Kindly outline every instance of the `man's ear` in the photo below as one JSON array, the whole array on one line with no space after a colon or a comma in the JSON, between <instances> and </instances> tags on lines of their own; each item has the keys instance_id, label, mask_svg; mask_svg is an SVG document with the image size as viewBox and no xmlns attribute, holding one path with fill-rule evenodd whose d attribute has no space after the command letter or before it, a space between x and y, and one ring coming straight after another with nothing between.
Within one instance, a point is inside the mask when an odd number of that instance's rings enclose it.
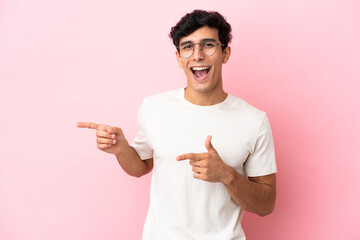
<instances>
[{"instance_id":1,"label":"man's ear","mask_svg":"<svg viewBox=\"0 0 360 240\"><path fill-rule=\"evenodd\" d=\"M227 63L228 59L230 58L231 52L231 47L229 46L227 46L225 50L223 52L223 57L222 62L223 64Z\"/></svg>"},{"instance_id":2,"label":"man's ear","mask_svg":"<svg viewBox=\"0 0 360 240\"><path fill-rule=\"evenodd\" d=\"M181 59L179 54L177 50L176 52L176 56L178 64L179 67L182 68Z\"/></svg>"}]
</instances>

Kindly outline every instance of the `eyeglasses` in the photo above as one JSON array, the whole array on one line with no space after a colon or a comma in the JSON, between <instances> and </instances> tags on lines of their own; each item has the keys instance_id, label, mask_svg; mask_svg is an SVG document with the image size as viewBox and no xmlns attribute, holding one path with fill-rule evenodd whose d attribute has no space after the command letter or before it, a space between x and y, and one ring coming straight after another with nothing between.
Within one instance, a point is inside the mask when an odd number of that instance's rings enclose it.
<instances>
[{"instance_id":1,"label":"eyeglasses","mask_svg":"<svg viewBox=\"0 0 360 240\"><path fill-rule=\"evenodd\" d=\"M218 45L223 46L224 46L224 44L218 43L212 40L206 40L199 43L185 42L181 44L182 45L176 47L179 53L180 57L187 59L191 57L193 55L194 51L195 45L200 45L200 49L201 51L204 55L209 57L215 54Z\"/></svg>"}]
</instances>

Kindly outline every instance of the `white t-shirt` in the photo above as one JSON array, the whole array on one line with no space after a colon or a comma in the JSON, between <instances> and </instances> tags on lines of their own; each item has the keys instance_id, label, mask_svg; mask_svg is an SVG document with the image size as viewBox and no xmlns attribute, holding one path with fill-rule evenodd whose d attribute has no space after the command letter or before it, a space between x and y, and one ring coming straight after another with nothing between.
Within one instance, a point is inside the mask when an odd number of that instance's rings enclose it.
<instances>
[{"instance_id":1,"label":"white t-shirt","mask_svg":"<svg viewBox=\"0 0 360 240\"><path fill-rule=\"evenodd\" d=\"M208 135L212 135L212 144L224 162L232 167L245 176L262 176L277 172L274 147L270 125L265 113L253 107L241 99L229 94L223 102L208 106L201 106L193 104L184 98L184 87L145 98L138 112L138 126L139 130L131 146L136 150L142 160L153 158L154 162L150 194L150 204L143 232L143 240L211 240L246 239L240 223L243 215L243 210L233 200L222 183L208 182L194 178L191 165L188 160L182 161L175 161L179 154L208 152L205 146L205 140Z\"/></svg>"}]
</instances>

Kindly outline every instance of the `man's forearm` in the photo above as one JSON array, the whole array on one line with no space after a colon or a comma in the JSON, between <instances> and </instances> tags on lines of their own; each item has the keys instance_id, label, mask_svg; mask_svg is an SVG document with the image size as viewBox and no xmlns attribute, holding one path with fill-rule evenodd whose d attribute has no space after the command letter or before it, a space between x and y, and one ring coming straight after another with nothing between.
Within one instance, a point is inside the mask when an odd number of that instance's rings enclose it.
<instances>
[{"instance_id":1,"label":"man's forearm","mask_svg":"<svg viewBox=\"0 0 360 240\"><path fill-rule=\"evenodd\" d=\"M256 182L250 181L245 177L229 166L229 177L225 183L224 183L227 190L231 196L234 201L241 207L246 210L257 214L261 216L264 216L271 213L273 210L275 205L276 191L274 187L269 184L261 182Z\"/></svg>"},{"instance_id":2,"label":"man's forearm","mask_svg":"<svg viewBox=\"0 0 360 240\"><path fill-rule=\"evenodd\" d=\"M126 173L127 173L132 176L139 177L140 177L146 174L152 170L152 167L148 166L149 165L145 161L141 160L139 156L133 147L132 147L126 142L122 148L121 152L115 155L120 165Z\"/></svg>"}]
</instances>

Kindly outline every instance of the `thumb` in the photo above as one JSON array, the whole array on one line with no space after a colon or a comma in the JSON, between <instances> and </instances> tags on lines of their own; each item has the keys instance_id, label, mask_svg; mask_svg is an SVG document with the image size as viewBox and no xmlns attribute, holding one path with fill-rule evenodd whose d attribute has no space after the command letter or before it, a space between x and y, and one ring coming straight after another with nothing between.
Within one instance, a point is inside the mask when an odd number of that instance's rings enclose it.
<instances>
[{"instance_id":1,"label":"thumb","mask_svg":"<svg viewBox=\"0 0 360 240\"><path fill-rule=\"evenodd\" d=\"M118 127L111 127L110 126L111 130L109 128L109 132L112 133L118 134L121 135L123 134L122 129Z\"/></svg>"},{"instance_id":2,"label":"thumb","mask_svg":"<svg viewBox=\"0 0 360 240\"><path fill-rule=\"evenodd\" d=\"M106 131L109 133L116 133L116 132L115 128L107 125L106 127Z\"/></svg>"},{"instance_id":3,"label":"thumb","mask_svg":"<svg viewBox=\"0 0 360 240\"><path fill-rule=\"evenodd\" d=\"M101 127L103 128L100 130L107 131L108 133L115 134L121 134L123 133L121 128L109 126L110 125L102 125Z\"/></svg>"},{"instance_id":4,"label":"thumb","mask_svg":"<svg viewBox=\"0 0 360 240\"><path fill-rule=\"evenodd\" d=\"M216 150L213 146L211 142L212 138L212 136L210 135L208 136L207 137L205 142L205 146L208 152L216 152Z\"/></svg>"}]
</instances>

